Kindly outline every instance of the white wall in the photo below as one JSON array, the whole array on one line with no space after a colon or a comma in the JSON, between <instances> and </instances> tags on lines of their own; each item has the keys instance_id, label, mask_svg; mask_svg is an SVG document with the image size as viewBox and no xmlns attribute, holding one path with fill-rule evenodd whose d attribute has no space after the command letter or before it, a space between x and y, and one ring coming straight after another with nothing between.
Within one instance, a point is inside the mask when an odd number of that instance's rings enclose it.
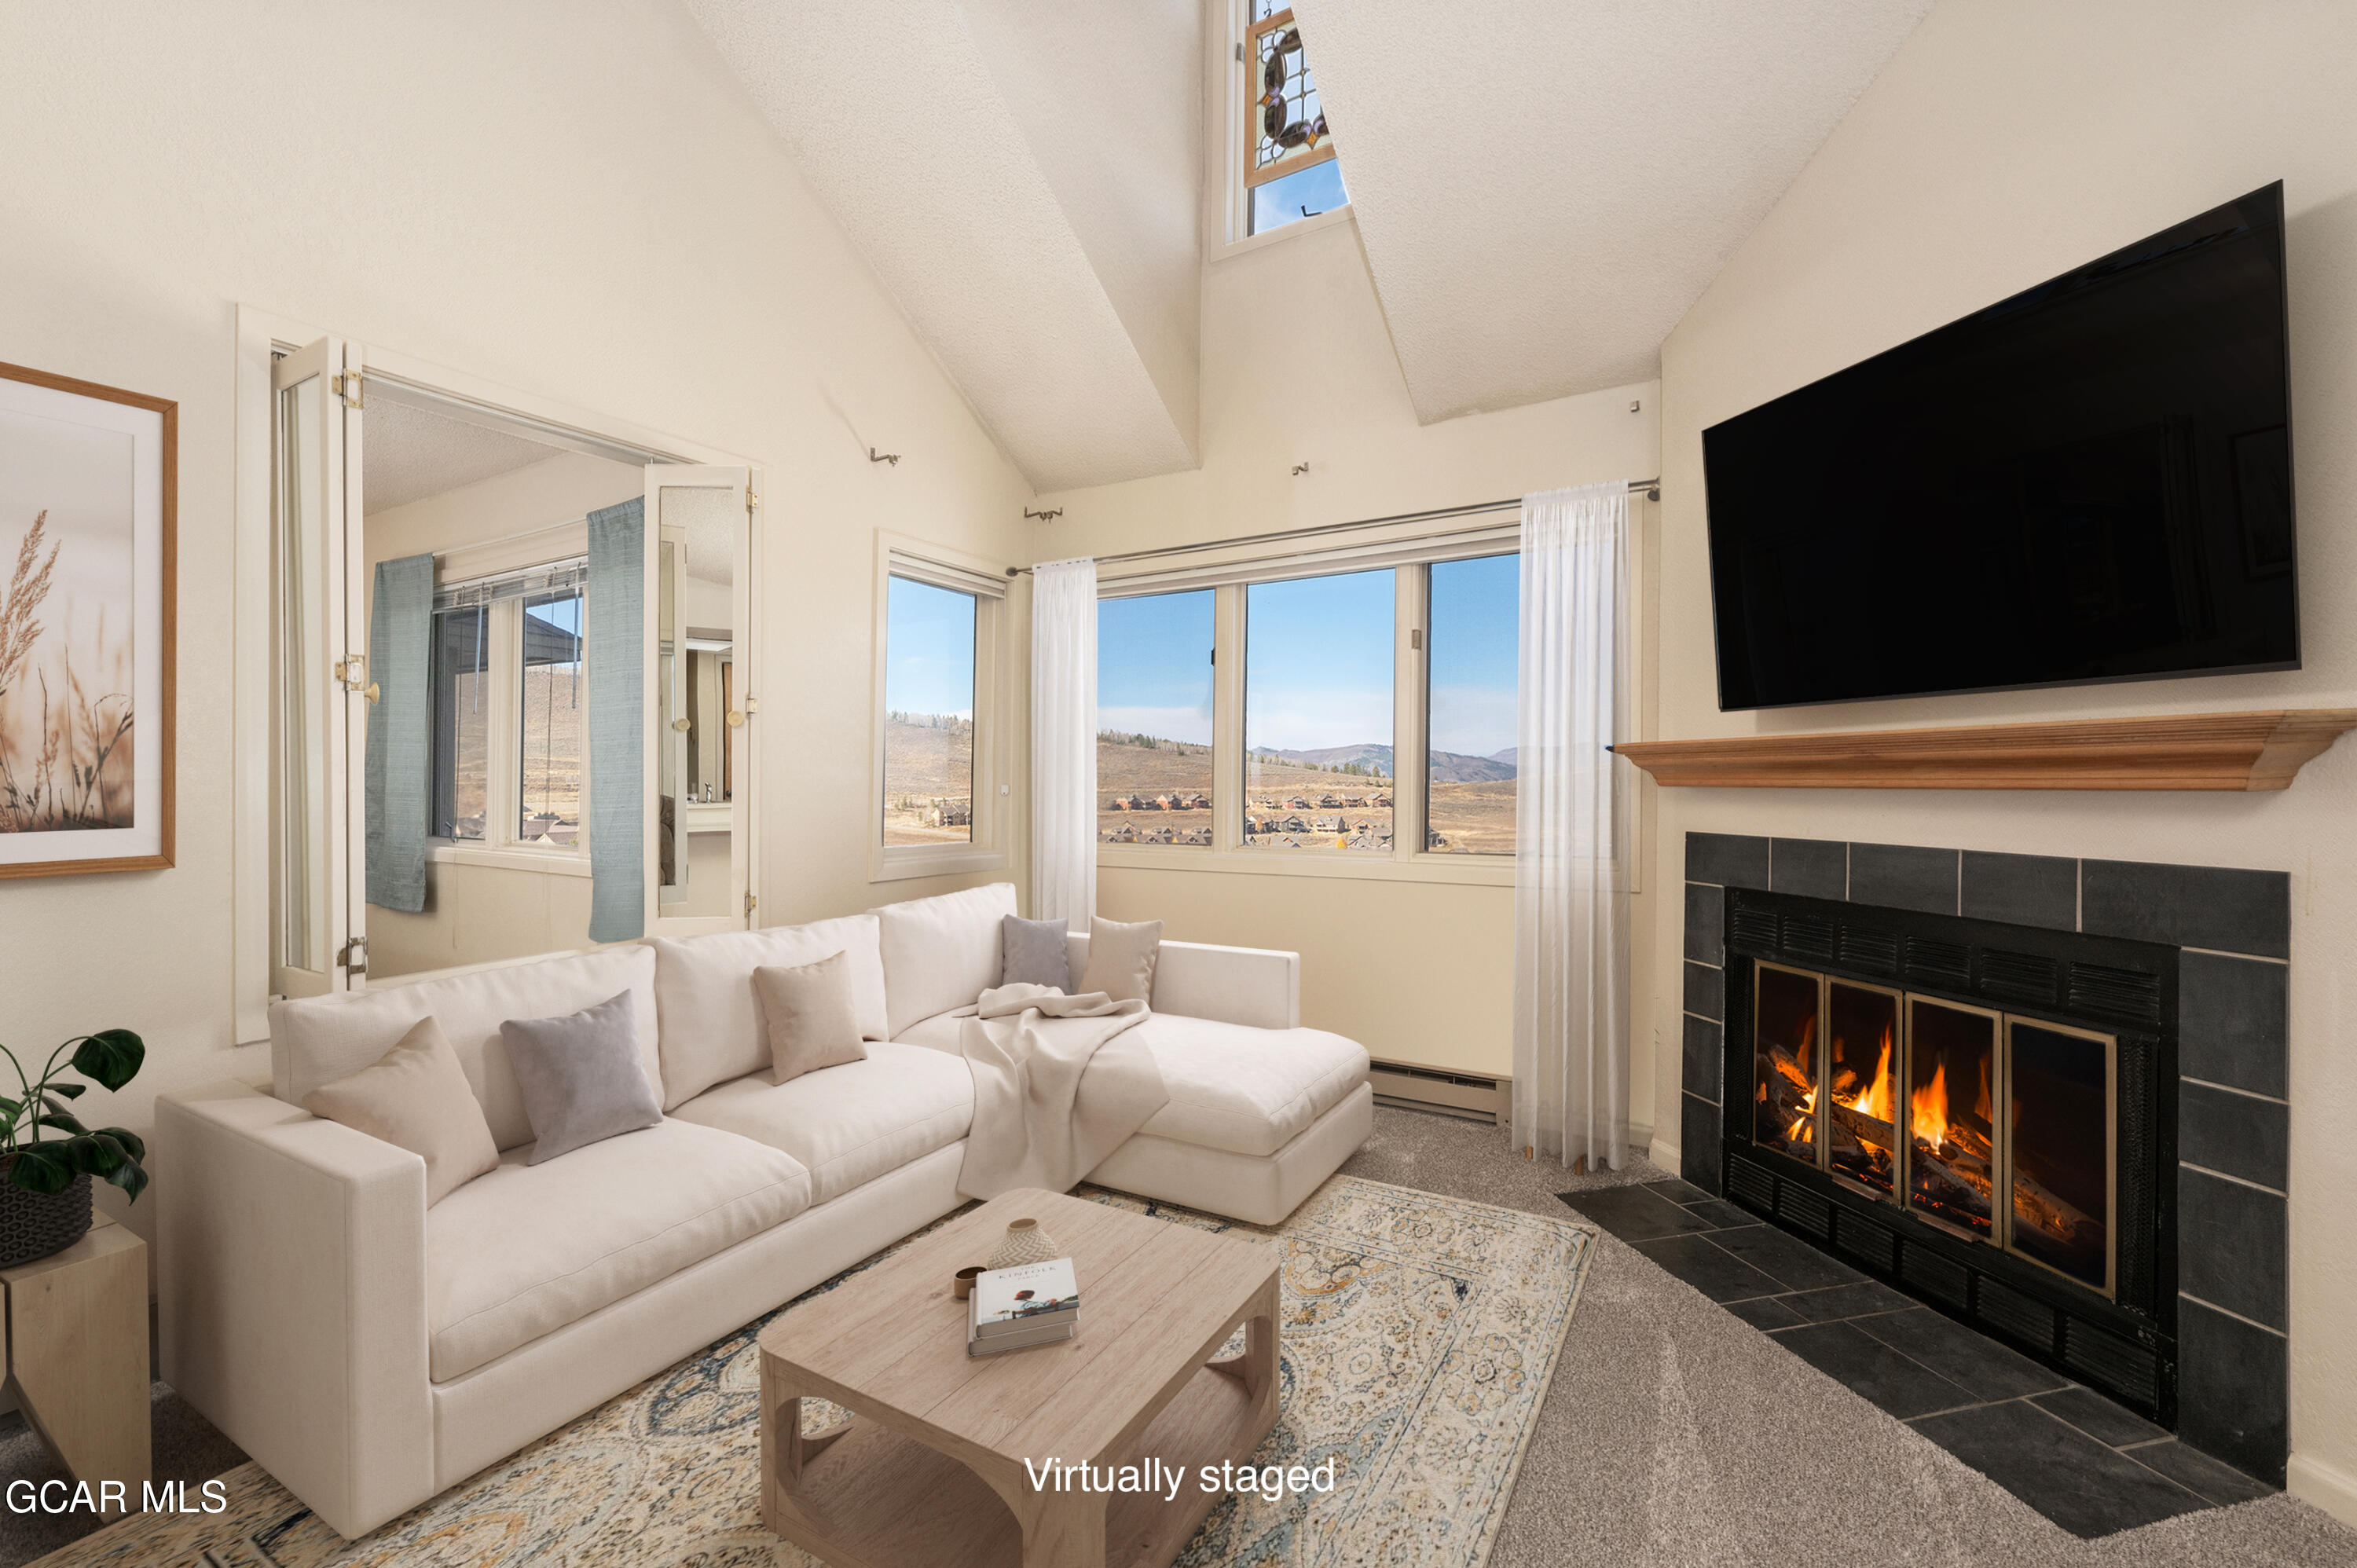
<instances>
[{"instance_id":1,"label":"white wall","mask_svg":"<svg viewBox=\"0 0 2357 1568\"><path fill-rule=\"evenodd\" d=\"M2357 480L2347 435L2357 412L2357 106L2347 80L2357 48L2357 9L2339 5L2221 5L2195 0L1952 1L1931 15L1664 345L1661 733L1670 737L2296 705L2357 705L2357 617L2345 590L2357 574ZM1741 714L1717 711L1699 434L1706 426L2280 177L2287 188L2305 669L2298 672ZM2294 1487L2357 1522L2357 1216L2347 1204L2344 1146L2357 1107L2357 1060L2342 1047L2357 967L2357 748L2345 744L2307 767L2289 791L2261 796L1663 790L1655 878L1674 886L1687 829L2283 869L2291 881L2291 1381ZM1678 909L1659 907L1652 985L1674 1018L1678 993ZM1674 1103L1679 1062L1674 1049L1657 1059L1663 1104Z\"/></svg>"},{"instance_id":2,"label":"white wall","mask_svg":"<svg viewBox=\"0 0 2357 1568\"><path fill-rule=\"evenodd\" d=\"M225 1L210 5L10 6L0 28L0 359L179 401L178 865L163 872L0 883L0 1040L25 1050L116 1024L147 1037L150 1067L103 1116L144 1128L157 1089L265 1069L263 1052L234 1049L231 996L232 333L240 303L746 456L767 467L767 640L759 736L770 778L761 919L806 919L988 878L975 875L870 886L866 866L873 532L880 526L1010 561L1028 551L1018 513L1029 496L681 9L662 0L291 7ZM905 460L870 466L854 426ZM1023 756L1018 710L1008 754Z\"/></svg>"},{"instance_id":3,"label":"white wall","mask_svg":"<svg viewBox=\"0 0 2357 1568\"><path fill-rule=\"evenodd\" d=\"M1265 241L1206 263L1202 312L1203 466L1197 471L1047 496L1041 505L1066 509L1062 520L1038 527L1028 553L1039 559L1125 550L1509 498L1560 485L1653 476L1658 459L1657 388L1650 383L1428 425L1418 425L1355 234L1348 218ZM1100 909L1112 919L1163 918L1172 939L1297 948L1303 953L1304 1022L1359 1038L1378 1058L1501 1075L1512 1069L1512 896L1511 886L1383 882L1282 873L1157 871L1101 867ZM1635 1020L1639 1058L1632 1114L1642 1124L1652 1121L1652 1015Z\"/></svg>"},{"instance_id":4,"label":"white wall","mask_svg":"<svg viewBox=\"0 0 2357 1568\"><path fill-rule=\"evenodd\" d=\"M546 459L392 508L368 508L362 532L366 567L371 571L378 562L418 553L444 552L499 541L581 520L589 511L626 501L643 493L643 467L584 454L552 449Z\"/></svg>"}]
</instances>

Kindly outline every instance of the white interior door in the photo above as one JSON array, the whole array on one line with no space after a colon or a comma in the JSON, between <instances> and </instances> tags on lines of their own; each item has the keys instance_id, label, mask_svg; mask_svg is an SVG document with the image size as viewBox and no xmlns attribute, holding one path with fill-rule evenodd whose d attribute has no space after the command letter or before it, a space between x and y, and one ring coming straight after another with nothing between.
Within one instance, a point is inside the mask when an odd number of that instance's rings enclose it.
<instances>
[{"instance_id":1,"label":"white interior door","mask_svg":"<svg viewBox=\"0 0 2357 1568\"><path fill-rule=\"evenodd\" d=\"M359 372L342 339L326 337L279 359L274 369L274 572L276 605L272 665L273 991L293 997L344 989L364 975L361 865L365 660L354 665L350 654L365 651L365 587L356 580L360 553Z\"/></svg>"},{"instance_id":2,"label":"white interior door","mask_svg":"<svg viewBox=\"0 0 2357 1568\"><path fill-rule=\"evenodd\" d=\"M759 787L754 575L758 471L736 466L651 465L647 468L645 496L649 567L646 690L657 696L649 705L647 757L649 929L670 936L756 925L755 842ZM673 824L674 878L666 884L661 867L661 817L667 796Z\"/></svg>"}]
</instances>

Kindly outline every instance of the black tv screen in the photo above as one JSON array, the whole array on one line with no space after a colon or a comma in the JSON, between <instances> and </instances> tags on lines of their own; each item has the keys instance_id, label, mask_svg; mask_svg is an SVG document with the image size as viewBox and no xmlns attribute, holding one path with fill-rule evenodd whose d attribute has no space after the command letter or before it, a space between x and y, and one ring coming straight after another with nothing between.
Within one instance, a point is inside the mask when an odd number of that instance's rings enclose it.
<instances>
[{"instance_id":1,"label":"black tv screen","mask_svg":"<svg viewBox=\"0 0 2357 1568\"><path fill-rule=\"evenodd\" d=\"M1703 433L1720 707L1730 710L1932 693L2298 667L2282 209L2279 182L1709 428Z\"/></svg>"}]
</instances>

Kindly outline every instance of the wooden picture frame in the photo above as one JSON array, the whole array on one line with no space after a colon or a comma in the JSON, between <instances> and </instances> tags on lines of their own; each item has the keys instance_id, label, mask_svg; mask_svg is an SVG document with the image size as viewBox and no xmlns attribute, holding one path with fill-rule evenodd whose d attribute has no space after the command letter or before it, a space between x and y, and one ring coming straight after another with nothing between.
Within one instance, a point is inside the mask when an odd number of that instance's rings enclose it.
<instances>
[{"instance_id":1,"label":"wooden picture frame","mask_svg":"<svg viewBox=\"0 0 2357 1568\"><path fill-rule=\"evenodd\" d=\"M0 362L0 879L170 868L175 851L177 574L177 402L20 366Z\"/></svg>"}]
</instances>

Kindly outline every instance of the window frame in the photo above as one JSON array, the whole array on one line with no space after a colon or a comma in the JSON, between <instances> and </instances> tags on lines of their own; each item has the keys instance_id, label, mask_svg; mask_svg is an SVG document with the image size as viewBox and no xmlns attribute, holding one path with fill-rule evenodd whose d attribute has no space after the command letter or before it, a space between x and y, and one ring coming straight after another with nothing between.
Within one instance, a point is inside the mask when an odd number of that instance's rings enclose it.
<instances>
[{"instance_id":1,"label":"window frame","mask_svg":"<svg viewBox=\"0 0 2357 1568\"><path fill-rule=\"evenodd\" d=\"M427 849L430 861L498 866L584 875L591 875L588 848L591 818L590 775L585 746L581 787L581 831L572 845L522 840L518 831L522 796L523 596L511 594L486 604L485 832L480 840L435 834L431 816L436 792L431 778L427 791ZM436 592L511 573L511 569L437 576ZM558 566L576 557L567 554L532 564L535 566Z\"/></svg>"},{"instance_id":2,"label":"window frame","mask_svg":"<svg viewBox=\"0 0 2357 1568\"><path fill-rule=\"evenodd\" d=\"M1514 883L1513 855L1426 851L1425 790L1401 780L1405 757L1427 768L1429 568L1438 563L1520 553L1517 521L1434 537L1383 542L1272 559L1239 561L1206 567L1100 578L1099 601L1210 587L1214 589L1213 843L1211 846L1096 844L1100 868L1311 876L1502 886ZM1246 590L1252 585L1386 568L1394 568L1394 846L1389 855L1372 852L1297 854L1243 847L1245 798L1244 697L1247 651Z\"/></svg>"},{"instance_id":3,"label":"window frame","mask_svg":"<svg viewBox=\"0 0 2357 1568\"><path fill-rule=\"evenodd\" d=\"M870 883L1006 869L1009 863L1012 775L1003 753L1009 725L1002 722L1009 689L1005 665L1006 568L1002 564L937 544L878 530L876 543L872 634L871 763L867 798ZM887 700L889 662L889 580L896 575L974 595L975 605L973 838L965 844L887 845L882 833L886 794Z\"/></svg>"},{"instance_id":4,"label":"window frame","mask_svg":"<svg viewBox=\"0 0 2357 1568\"><path fill-rule=\"evenodd\" d=\"M1430 791L1431 636L1431 568L1458 562L1496 559L1510 555L1516 557L1519 576L1519 544L1513 549L1491 550L1436 558L1423 564L1424 588L1420 610L1422 633L1418 669L1424 686L1419 697L1424 734L1420 749L1424 761L1417 782L1419 830L1418 847L1421 854L1479 862L1512 865L1514 851L1440 852L1430 849Z\"/></svg>"},{"instance_id":5,"label":"window frame","mask_svg":"<svg viewBox=\"0 0 2357 1568\"><path fill-rule=\"evenodd\" d=\"M1253 159L1257 146L1256 112L1258 100L1256 68L1252 57L1255 26L1251 19L1252 0L1228 0L1229 27L1221 55L1228 103L1220 187L1225 193L1219 234L1222 258L1288 238L1352 220L1352 205L1348 199L1316 214L1254 233L1251 227ZM1329 145L1338 149L1325 156L1298 164L1293 172L1324 162L1339 162L1339 142L1329 134Z\"/></svg>"}]
</instances>

